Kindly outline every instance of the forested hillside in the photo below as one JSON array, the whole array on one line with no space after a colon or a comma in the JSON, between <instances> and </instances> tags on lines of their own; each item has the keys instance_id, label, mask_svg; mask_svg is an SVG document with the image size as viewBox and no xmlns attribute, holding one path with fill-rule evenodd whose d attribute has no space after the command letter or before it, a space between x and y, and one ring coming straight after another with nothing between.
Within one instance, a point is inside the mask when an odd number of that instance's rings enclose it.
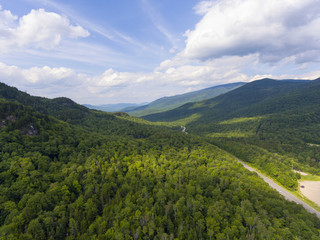
<instances>
[{"instance_id":1,"label":"forested hillside","mask_svg":"<svg viewBox=\"0 0 320 240\"><path fill-rule=\"evenodd\" d=\"M188 132L207 137L212 142L262 170L285 186L292 189L296 188L298 176L292 172L292 168L305 170L320 174L320 154L319 150L320 136L319 132L320 122L319 114L320 108L320 79L309 81L279 81L268 79L262 79L248 84L228 93L212 99L192 104L188 104L176 109L163 113L146 116L146 119L154 121L175 121L192 116L197 116L187 126Z\"/></svg>"},{"instance_id":2,"label":"forested hillside","mask_svg":"<svg viewBox=\"0 0 320 240\"><path fill-rule=\"evenodd\" d=\"M262 115L279 112L283 110L291 110L296 107L296 103L299 107L305 106L306 102L298 103L295 100L297 94L304 95L308 95L302 91L305 90L311 90L314 85L320 84L320 79L313 82L307 81L280 81L269 79L262 79L247 84L234 90L214 98L194 103L189 103L175 109L161 113L147 115L142 118L153 121L171 121L178 120L184 117L188 117L195 113L201 114L201 120L205 121L209 118L214 121L225 120L238 117ZM288 98L292 101L281 101L282 98ZM309 103L316 104L316 102L309 101ZM282 104L277 104L280 100Z\"/></svg>"},{"instance_id":3,"label":"forested hillside","mask_svg":"<svg viewBox=\"0 0 320 240\"><path fill-rule=\"evenodd\" d=\"M306 211L302 206L287 201L256 175L248 171L223 151L199 137L189 135L162 127L141 124L130 121L124 113L110 114L86 109L68 99L51 99L36 98L1 84L0 117L0 239L206 239L319 239L320 220Z\"/></svg>"},{"instance_id":4,"label":"forested hillside","mask_svg":"<svg viewBox=\"0 0 320 240\"><path fill-rule=\"evenodd\" d=\"M29 94L22 92L17 89L13 87L10 87L0 82L0 97L11 101L15 101L25 105L33 108L39 112L45 114L49 114L54 116L62 120L70 122L77 122L82 119L89 114L89 109L74 102L70 99L64 97L56 98L51 100L46 98L30 96Z\"/></svg>"}]
</instances>

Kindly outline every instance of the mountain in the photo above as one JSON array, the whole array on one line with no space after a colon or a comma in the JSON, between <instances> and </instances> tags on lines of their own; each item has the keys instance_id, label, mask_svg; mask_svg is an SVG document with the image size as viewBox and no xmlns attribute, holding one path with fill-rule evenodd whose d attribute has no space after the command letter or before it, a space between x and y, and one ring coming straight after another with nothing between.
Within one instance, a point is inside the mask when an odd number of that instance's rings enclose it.
<instances>
[{"instance_id":1,"label":"mountain","mask_svg":"<svg viewBox=\"0 0 320 240\"><path fill-rule=\"evenodd\" d=\"M316 216L309 213L301 206L287 201L256 175L246 170L231 156L202 138L161 127L139 123L137 119L124 114L111 114L87 109L65 98L51 99L35 97L1 84L0 104L0 239L184 239L318 239L320 221ZM81 119L76 120L72 113L83 113Z\"/></svg>"},{"instance_id":2,"label":"mountain","mask_svg":"<svg viewBox=\"0 0 320 240\"><path fill-rule=\"evenodd\" d=\"M63 97L53 99L49 99L41 97L34 97L13 87L8 86L4 83L0 83L0 98L2 98L11 101L15 101L20 103L31 107L43 114L47 114L52 115L62 120L67 121L78 121L86 117L89 113L89 109L76 103L70 99Z\"/></svg>"},{"instance_id":3,"label":"mountain","mask_svg":"<svg viewBox=\"0 0 320 240\"><path fill-rule=\"evenodd\" d=\"M94 105L84 104L84 106L90 109L101 110L99 111L110 112L116 112L123 111L123 109L125 109L136 108L146 104L147 103L142 104L128 103L120 103L118 104L110 104L98 105Z\"/></svg>"},{"instance_id":4,"label":"mountain","mask_svg":"<svg viewBox=\"0 0 320 240\"><path fill-rule=\"evenodd\" d=\"M241 82L233 83L222 85L212 87L197 91L174 96L161 98L150 103L146 105L135 108L129 108L120 110L128 113L133 116L142 116L165 111L173 109L183 105L184 104L190 102L195 102L211 98L227 92L237 88L245 84L245 83Z\"/></svg>"},{"instance_id":5,"label":"mountain","mask_svg":"<svg viewBox=\"0 0 320 240\"><path fill-rule=\"evenodd\" d=\"M292 167L319 174L320 153L314 144L320 144L320 135L318 130L320 126L320 79L309 81L280 81L269 79L262 79L248 84L215 98L195 103L189 103L170 111L146 116L143 118L153 121L180 121L184 119L189 119L186 128L188 132L209 138L211 142L232 153L244 160L253 164L288 188L297 188L296 176L291 173Z\"/></svg>"},{"instance_id":6,"label":"mountain","mask_svg":"<svg viewBox=\"0 0 320 240\"><path fill-rule=\"evenodd\" d=\"M282 109L279 109L280 105L276 104L272 104L272 102L276 102L287 93L294 90L301 90L302 92L301 86L309 86L310 81L280 81L269 79L262 79L247 84L234 90L214 98L194 103L188 103L178 108L165 112L143 116L144 119L152 121L173 121L190 116L195 113L204 115L202 118L210 117L210 120L220 120L245 115L243 116L255 115L256 111L260 112L260 114L265 114L266 111L271 112L282 110L289 106L282 106ZM259 105L266 103L270 103L269 110ZM255 113L250 113L250 111L255 111ZM294 102L292 107L295 107Z\"/></svg>"}]
</instances>

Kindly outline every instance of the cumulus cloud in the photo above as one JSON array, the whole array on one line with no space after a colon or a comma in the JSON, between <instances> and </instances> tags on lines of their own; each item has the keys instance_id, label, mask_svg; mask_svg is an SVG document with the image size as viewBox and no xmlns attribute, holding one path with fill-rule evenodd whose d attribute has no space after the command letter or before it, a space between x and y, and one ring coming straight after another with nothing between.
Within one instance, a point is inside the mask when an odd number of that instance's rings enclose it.
<instances>
[{"instance_id":1,"label":"cumulus cloud","mask_svg":"<svg viewBox=\"0 0 320 240\"><path fill-rule=\"evenodd\" d=\"M233 67L227 68L226 66L234 60L229 60L226 59L212 62L206 65L193 65L189 64L178 66L169 66L161 71L147 72L122 72L116 71L111 68L99 75L91 76L79 73L69 68L52 68L47 66L24 69L16 66L10 66L0 62L0 79L6 83L28 92L32 94L50 97L67 96L81 103L100 103L133 102L140 102L151 101L161 97L184 93L188 91L197 90L206 87L229 82L240 81L244 81L249 78L245 75L240 73L238 68Z\"/></svg>"},{"instance_id":2,"label":"cumulus cloud","mask_svg":"<svg viewBox=\"0 0 320 240\"><path fill-rule=\"evenodd\" d=\"M112 69L108 69L103 74L89 78L88 81L88 91L97 98L93 101L105 101L101 103L118 102L141 102L152 101L161 97L174 95L201 89L207 87L230 82L244 81L248 81L249 79L246 75L241 73L236 69L219 69L220 64L214 63L216 64L202 65L197 66L193 65L170 66L161 71L147 72L119 72Z\"/></svg>"},{"instance_id":3,"label":"cumulus cloud","mask_svg":"<svg viewBox=\"0 0 320 240\"><path fill-rule=\"evenodd\" d=\"M63 39L75 39L89 36L89 32L80 26L71 24L68 18L52 12L47 12L43 9L33 10L28 14L19 18L7 10L2 10L0 5L0 50L5 51L14 48L23 48L27 47L45 49L49 50L58 46Z\"/></svg>"},{"instance_id":4,"label":"cumulus cloud","mask_svg":"<svg viewBox=\"0 0 320 240\"><path fill-rule=\"evenodd\" d=\"M15 20L17 20L17 16L15 16L8 10L2 10L2 6L0 4L0 20L1 18L0 24L1 28L6 27L4 26L8 26L11 27Z\"/></svg>"},{"instance_id":5,"label":"cumulus cloud","mask_svg":"<svg viewBox=\"0 0 320 240\"><path fill-rule=\"evenodd\" d=\"M297 63L301 63L320 60L320 21L320 5L318 0L284 0L280 1L276 0L218 0L213 1L203 1L195 8L197 13L204 15L200 22L196 25L193 31L188 30L185 34L187 38L186 42L186 46L183 53L187 58L204 60L228 56L244 56L252 54L258 54L260 62L276 62L288 57L292 57L293 61Z\"/></svg>"},{"instance_id":6,"label":"cumulus cloud","mask_svg":"<svg viewBox=\"0 0 320 240\"><path fill-rule=\"evenodd\" d=\"M15 66L10 66L0 62L0 77L1 81L13 86L15 86L23 90L26 90L31 93L36 95L40 95L49 97L53 97L64 96L64 94L68 94L85 83L86 79L85 75L76 73L74 70L67 68L62 67L60 68L51 68L47 66L41 67L33 67L29 69L23 69L19 67Z\"/></svg>"}]
</instances>

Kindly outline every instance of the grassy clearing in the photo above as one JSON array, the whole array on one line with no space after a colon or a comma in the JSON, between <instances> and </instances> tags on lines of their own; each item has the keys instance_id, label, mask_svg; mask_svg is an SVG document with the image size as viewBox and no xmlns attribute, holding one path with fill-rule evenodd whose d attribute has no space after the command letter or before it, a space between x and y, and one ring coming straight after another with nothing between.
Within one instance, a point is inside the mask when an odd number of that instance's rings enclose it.
<instances>
[{"instance_id":1,"label":"grassy clearing","mask_svg":"<svg viewBox=\"0 0 320 240\"><path fill-rule=\"evenodd\" d=\"M320 177L316 175L309 174L304 176L302 174L301 178L301 181L320 181Z\"/></svg>"},{"instance_id":2,"label":"grassy clearing","mask_svg":"<svg viewBox=\"0 0 320 240\"><path fill-rule=\"evenodd\" d=\"M259 116L255 117L249 117L239 118L235 118L228 120L220 122L219 124L233 124L247 122L252 121L256 121L261 119L264 117L260 117Z\"/></svg>"},{"instance_id":3,"label":"grassy clearing","mask_svg":"<svg viewBox=\"0 0 320 240\"><path fill-rule=\"evenodd\" d=\"M128 116L118 116L116 117L120 118L134 122L143 124L148 125L161 126L172 127L176 127L183 126L187 125L187 124L197 120L201 117L201 114L194 114L186 118L171 122L151 122L138 117Z\"/></svg>"},{"instance_id":4,"label":"grassy clearing","mask_svg":"<svg viewBox=\"0 0 320 240\"><path fill-rule=\"evenodd\" d=\"M186 118L175 121L168 123L166 124L172 124L172 126L184 126L190 123L198 120L202 115L197 113L198 114L194 114Z\"/></svg>"},{"instance_id":5,"label":"grassy clearing","mask_svg":"<svg viewBox=\"0 0 320 240\"><path fill-rule=\"evenodd\" d=\"M193 104L189 109L193 109L200 108L204 106L205 106L204 102L197 102Z\"/></svg>"},{"instance_id":6,"label":"grassy clearing","mask_svg":"<svg viewBox=\"0 0 320 240\"><path fill-rule=\"evenodd\" d=\"M251 132L235 131L231 131L227 132L213 133L211 133L205 136L215 138L215 137L217 138L221 137L228 138L234 138L232 137L239 138L243 138L248 137L253 135L253 133Z\"/></svg>"}]
</instances>

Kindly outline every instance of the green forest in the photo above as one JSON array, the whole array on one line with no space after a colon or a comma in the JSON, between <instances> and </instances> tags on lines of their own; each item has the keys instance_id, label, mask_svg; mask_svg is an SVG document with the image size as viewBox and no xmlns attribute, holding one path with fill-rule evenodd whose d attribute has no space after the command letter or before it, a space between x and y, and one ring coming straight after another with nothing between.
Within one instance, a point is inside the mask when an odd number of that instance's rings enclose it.
<instances>
[{"instance_id":1,"label":"green forest","mask_svg":"<svg viewBox=\"0 0 320 240\"><path fill-rule=\"evenodd\" d=\"M238 142L235 137L202 137L171 129L167 127L140 123L123 113L110 114L87 109L66 98L50 99L34 97L2 84L0 90L0 239L141 239L319 239L320 221L316 216L309 213L301 206L285 200L279 193L272 189L256 174L248 171L232 157L219 148L227 149L249 161L248 152L267 151L262 147L269 142L263 142L253 145L250 139ZM270 146L268 152L260 157L270 155L270 159L284 158L284 154L274 155L276 151L291 152L290 147L281 144L281 150ZM295 187L293 179L298 179L297 175L289 175L288 187ZM295 164L301 164L287 157L282 164L288 166L285 161ZM317 168L310 158L308 166ZM282 165L274 165L270 160L271 166L285 169ZM244 153L240 152L244 145L248 145ZM228 128L228 124L219 124Z\"/></svg>"}]
</instances>

